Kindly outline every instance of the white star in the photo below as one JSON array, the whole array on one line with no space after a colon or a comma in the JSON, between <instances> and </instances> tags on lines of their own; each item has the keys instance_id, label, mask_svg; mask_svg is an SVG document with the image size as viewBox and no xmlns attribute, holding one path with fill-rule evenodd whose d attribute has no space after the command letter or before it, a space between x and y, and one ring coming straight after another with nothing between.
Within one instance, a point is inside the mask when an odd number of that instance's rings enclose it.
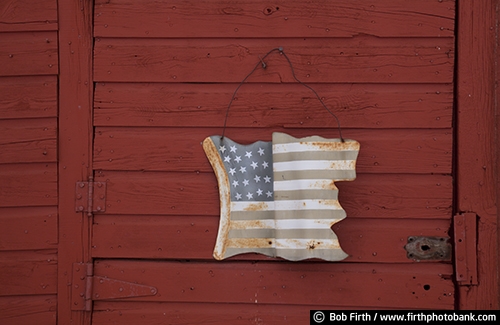
<instances>
[{"instance_id":1,"label":"white star","mask_svg":"<svg viewBox=\"0 0 500 325\"><path fill-rule=\"evenodd\" d=\"M225 156L224 158L224 162L230 162L231 158L229 156Z\"/></svg>"},{"instance_id":2,"label":"white star","mask_svg":"<svg viewBox=\"0 0 500 325\"><path fill-rule=\"evenodd\" d=\"M246 186L250 185L249 184L249 180L245 179L243 181L243 185Z\"/></svg>"},{"instance_id":3,"label":"white star","mask_svg":"<svg viewBox=\"0 0 500 325\"><path fill-rule=\"evenodd\" d=\"M234 158L237 163L241 162L242 158L241 160L241 156L237 156Z\"/></svg>"},{"instance_id":4,"label":"white star","mask_svg":"<svg viewBox=\"0 0 500 325\"><path fill-rule=\"evenodd\" d=\"M229 172L232 176L233 175L236 173L236 169L234 168L230 168Z\"/></svg>"},{"instance_id":5,"label":"white star","mask_svg":"<svg viewBox=\"0 0 500 325\"><path fill-rule=\"evenodd\" d=\"M256 183L260 182L260 179L261 177L257 175L254 177L254 179Z\"/></svg>"},{"instance_id":6,"label":"white star","mask_svg":"<svg viewBox=\"0 0 500 325\"><path fill-rule=\"evenodd\" d=\"M250 152L246 152L245 155L247 158L251 158L252 157L252 153Z\"/></svg>"},{"instance_id":7,"label":"white star","mask_svg":"<svg viewBox=\"0 0 500 325\"><path fill-rule=\"evenodd\" d=\"M258 196L261 196L263 193L264 192L260 189L258 189L257 192Z\"/></svg>"},{"instance_id":8,"label":"white star","mask_svg":"<svg viewBox=\"0 0 500 325\"><path fill-rule=\"evenodd\" d=\"M246 193L248 194L246 195L248 199L253 199L253 194L249 192L250 193Z\"/></svg>"},{"instance_id":9,"label":"white star","mask_svg":"<svg viewBox=\"0 0 500 325\"><path fill-rule=\"evenodd\" d=\"M241 168L240 166L240 171L241 173L245 173L246 171L246 167L242 166Z\"/></svg>"},{"instance_id":10,"label":"white star","mask_svg":"<svg viewBox=\"0 0 500 325\"><path fill-rule=\"evenodd\" d=\"M268 167L269 166L268 162L264 161L262 164L262 165L264 169Z\"/></svg>"},{"instance_id":11,"label":"white star","mask_svg":"<svg viewBox=\"0 0 500 325\"><path fill-rule=\"evenodd\" d=\"M235 188L236 187L239 186L239 182L236 180L234 180L232 184Z\"/></svg>"},{"instance_id":12,"label":"white star","mask_svg":"<svg viewBox=\"0 0 500 325\"><path fill-rule=\"evenodd\" d=\"M267 191L266 193L267 197L272 197L272 193L273 194L271 191Z\"/></svg>"},{"instance_id":13,"label":"white star","mask_svg":"<svg viewBox=\"0 0 500 325\"><path fill-rule=\"evenodd\" d=\"M270 183L271 179L269 176L266 176L264 177L265 183Z\"/></svg>"},{"instance_id":14,"label":"white star","mask_svg":"<svg viewBox=\"0 0 500 325\"><path fill-rule=\"evenodd\" d=\"M252 162L251 164L251 168L252 166L254 170L255 169L258 167L258 163L256 162Z\"/></svg>"},{"instance_id":15,"label":"white star","mask_svg":"<svg viewBox=\"0 0 500 325\"><path fill-rule=\"evenodd\" d=\"M260 148L259 148L258 152L260 156L264 155L264 149Z\"/></svg>"},{"instance_id":16,"label":"white star","mask_svg":"<svg viewBox=\"0 0 500 325\"><path fill-rule=\"evenodd\" d=\"M232 145L234 146L230 146L230 152L235 153L237 149L236 146Z\"/></svg>"},{"instance_id":17,"label":"white star","mask_svg":"<svg viewBox=\"0 0 500 325\"><path fill-rule=\"evenodd\" d=\"M224 145L222 146L220 146L219 149L223 154L226 150L226 149Z\"/></svg>"},{"instance_id":18,"label":"white star","mask_svg":"<svg viewBox=\"0 0 500 325\"><path fill-rule=\"evenodd\" d=\"M236 195L235 196L237 200L241 200L242 199L242 195L240 193L236 193Z\"/></svg>"}]
</instances>

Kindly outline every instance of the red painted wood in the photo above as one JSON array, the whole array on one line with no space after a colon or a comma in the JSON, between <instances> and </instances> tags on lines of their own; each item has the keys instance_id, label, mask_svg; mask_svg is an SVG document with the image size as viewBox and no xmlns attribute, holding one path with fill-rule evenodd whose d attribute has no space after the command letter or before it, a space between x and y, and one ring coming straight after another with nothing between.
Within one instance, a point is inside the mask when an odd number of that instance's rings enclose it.
<instances>
[{"instance_id":1,"label":"red painted wood","mask_svg":"<svg viewBox=\"0 0 500 325\"><path fill-rule=\"evenodd\" d=\"M0 184L3 184L0 188L0 207L31 206L56 206L58 201L57 184L57 167L55 163L35 163L33 164L9 164L3 165L0 169Z\"/></svg>"},{"instance_id":2,"label":"red painted wood","mask_svg":"<svg viewBox=\"0 0 500 325\"><path fill-rule=\"evenodd\" d=\"M202 84L130 83L96 83L94 124L98 126L171 126L200 127L211 126L220 127L223 123L231 98L238 84ZM357 128L451 128L453 95L451 84L410 85L406 84L314 84L313 86L324 102L339 118L343 127ZM228 126L237 127L258 127L280 125L291 127L334 127L336 123L332 117L323 107L313 92L298 84L245 84L238 91L229 111Z\"/></svg>"},{"instance_id":3,"label":"red painted wood","mask_svg":"<svg viewBox=\"0 0 500 325\"><path fill-rule=\"evenodd\" d=\"M0 252L0 288L1 286L0 296L40 295L57 294L57 250L39 250L37 251L18 251Z\"/></svg>"},{"instance_id":4,"label":"red painted wood","mask_svg":"<svg viewBox=\"0 0 500 325\"><path fill-rule=\"evenodd\" d=\"M57 161L57 118L46 118L44 119L28 119L0 120L0 151L2 154L0 157L0 164L9 163L55 162Z\"/></svg>"},{"instance_id":5,"label":"red painted wood","mask_svg":"<svg viewBox=\"0 0 500 325\"><path fill-rule=\"evenodd\" d=\"M30 31L53 30L57 30L57 0L39 0L35 1L25 0L2 0L0 3L0 32L13 31Z\"/></svg>"},{"instance_id":6,"label":"red painted wood","mask_svg":"<svg viewBox=\"0 0 500 325\"><path fill-rule=\"evenodd\" d=\"M2 95L0 98L0 119L31 118L57 117L57 76L28 76L26 77L4 77L0 78L0 92Z\"/></svg>"},{"instance_id":7,"label":"red painted wood","mask_svg":"<svg viewBox=\"0 0 500 325\"><path fill-rule=\"evenodd\" d=\"M0 40L0 76L42 75L54 75L58 73L57 32L54 31L50 32L30 32L8 33L2 33Z\"/></svg>"},{"instance_id":8,"label":"red painted wood","mask_svg":"<svg viewBox=\"0 0 500 325\"><path fill-rule=\"evenodd\" d=\"M57 300L56 295L38 295L36 296L32 296L0 297L0 320L1 324L18 325L34 324L41 325L56 325L56 308Z\"/></svg>"},{"instance_id":9,"label":"red painted wood","mask_svg":"<svg viewBox=\"0 0 500 325\"><path fill-rule=\"evenodd\" d=\"M325 263L281 263L249 262L215 263L211 265L195 262L177 262L110 260L95 261L94 274L126 281L136 281L140 284L153 285L159 290L155 296L132 298L127 300L134 301L171 302L197 302L296 305L318 305L353 306L407 308L452 309L454 300L454 285L450 278L452 271L451 265L441 264L389 265Z\"/></svg>"},{"instance_id":10,"label":"red painted wood","mask_svg":"<svg viewBox=\"0 0 500 325\"><path fill-rule=\"evenodd\" d=\"M428 39L424 38L389 39L360 36L353 38L344 38L326 42L322 39L246 39L242 40L224 39L131 39L105 38L95 43L94 80L105 82L234 82L240 82L259 62L259 58L272 49L281 46L290 58L297 76L302 82L353 83L451 83L453 79L454 59L454 44L451 38ZM266 59L267 69L258 69L248 81L254 82L294 82L287 61L276 52Z\"/></svg>"},{"instance_id":11,"label":"red painted wood","mask_svg":"<svg viewBox=\"0 0 500 325\"><path fill-rule=\"evenodd\" d=\"M93 228L93 236L92 255L96 258L127 258L150 259L201 259L216 263L212 256L219 221L219 217L195 216L120 216L96 216ZM414 261L407 258L407 253L404 247L409 236L429 236L448 237L450 220L430 219L380 219L348 218L334 225L333 230L337 235L344 251L350 255L344 262L375 263L413 263ZM258 254L246 254L231 258L231 260L275 260Z\"/></svg>"},{"instance_id":12,"label":"red painted wood","mask_svg":"<svg viewBox=\"0 0 500 325\"><path fill-rule=\"evenodd\" d=\"M96 128L94 159L96 169L121 170L192 171L213 172L211 167L200 144L207 136L222 134L222 129L190 128ZM430 130L424 129L404 130L344 130L343 136L357 140L362 144L356 167L358 173L432 173L451 174L452 131L445 129ZM226 130L226 136L239 143L251 143L259 140L270 141L273 132L285 132L297 137L316 135L332 138L339 138L336 128L328 130L292 129L249 129L239 128Z\"/></svg>"},{"instance_id":13,"label":"red painted wood","mask_svg":"<svg viewBox=\"0 0 500 325\"><path fill-rule=\"evenodd\" d=\"M126 172L99 171L96 175L96 181L107 181L107 187L106 214L140 214L173 215L204 215L219 216L219 196L216 179L213 173L196 173ZM384 174L378 175L360 174L354 182L336 182L339 189L339 199L346 211L348 216L357 217L406 218L416 217L439 218L451 218L452 180L451 176L433 175L396 175Z\"/></svg>"},{"instance_id":14,"label":"red painted wood","mask_svg":"<svg viewBox=\"0 0 500 325\"><path fill-rule=\"evenodd\" d=\"M218 37L350 37L365 34L383 37L453 37L454 29L454 1L414 1L410 3L391 0L378 1L374 3L370 1L358 1L312 2L304 3L281 0L270 3L266 1L189 1L141 1L140 3L122 0L118 1L97 0L96 3L94 21L95 25L95 35L99 37L180 37L185 38Z\"/></svg>"},{"instance_id":15,"label":"red painted wood","mask_svg":"<svg viewBox=\"0 0 500 325\"><path fill-rule=\"evenodd\" d=\"M478 267L478 286L459 287L459 309L498 309L500 304L498 274L498 221L496 177L496 162L498 158L498 145L495 141L495 121L493 117L496 113L495 84L495 69L496 65L495 48L495 40L498 36L496 10L499 1L480 2L476 1L461 1L458 13L460 31L457 35L458 64L457 79L457 126L458 132L457 145L457 212L472 212L478 215L477 263Z\"/></svg>"},{"instance_id":16,"label":"red painted wood","mask_svg":"<svg viewBox=\"0 0 500 325\"><path fill-rule=\"evenodd\" d=\"M54 205L53 207L14 208L0 208L0 250L27 250L42 249L57 248L58 241L57 224L58 220L57 215L57 209Z\"/></svg>"},{"instance_id":17,"label":"red painted wood","mask_svg":"<svg viewBox=\"0 0 500 325\"><path fill-rule=\"evenodd\" d=\"M60 63L59 88L59 161L58 166L59 180L58 184L59 192L59 202L58 206L59 216L58 281L58 297L57 310L58 324L91 325L91 313L71 310L71 288L73 263L89 261L89 242L91 218L84 213L75 213L75 185L77 181L87 180L92 174L91 156L92 138L92 127L91 122L93 89L91 68L92 64L91 56L93 43L92 34L92 1L74 1L58 0L59 22L60 29L58 34Z\"/></svg>"}]
</instances>

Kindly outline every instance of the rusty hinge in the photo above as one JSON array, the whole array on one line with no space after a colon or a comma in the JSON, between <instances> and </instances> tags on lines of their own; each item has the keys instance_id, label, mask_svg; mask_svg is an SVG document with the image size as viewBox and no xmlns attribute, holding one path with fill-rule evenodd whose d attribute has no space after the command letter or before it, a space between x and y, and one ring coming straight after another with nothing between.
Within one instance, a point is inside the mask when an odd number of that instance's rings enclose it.
<instances>
[{"instance_id":1,"label":"rusty hinge","mask_svg":"<svg viewBox=\"0 0 500 325\"><path fill-rule=\"evenodd\" d=\"M119 299L146 296L153 296L157 294L157 290L155 287L124 281L113 279L106 277L93 275L93 263L73 263L73 269L71 299L72 310L81 311L92 311L92 302L98 300Z\"/></svg>"},{"instance_id":2,"label":"rusty hinge","mask_svg":"<svg viewBox=\"0 0 500 325\"><path fill-rule=\"evenodd\" d=\"M478 285L477 272L477 236L477 217L476 213L463 213L455 215L453 220L454 228L455 261L456 279L459 285Z\"/></svg>"},{"instance_id":3,"label":"rusty hinge","mask_svg":"<svg viewBox=\"0 0 500 325\"><path fill-rule=\"evenodd\" d=\"M92 178L87 182L77 182L75 192L75 212L85 212L90 215L94 213L105 212L106 208L106 182L94 182Z\"/></svg>"}]
</instances>

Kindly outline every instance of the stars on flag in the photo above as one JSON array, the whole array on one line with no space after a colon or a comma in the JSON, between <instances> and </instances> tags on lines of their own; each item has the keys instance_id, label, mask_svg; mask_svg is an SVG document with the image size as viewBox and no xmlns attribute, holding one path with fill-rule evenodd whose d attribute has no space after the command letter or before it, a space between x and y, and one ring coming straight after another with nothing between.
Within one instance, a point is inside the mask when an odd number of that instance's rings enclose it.
<instances>
[{"instance_id":1,"label":"stars on flag","mask_svg":"<svg viewBox=\"0 0 500 325\"><path fill-rule=\"evenodd\" d=\"M228 139L226 143L217 146L224 164L231 187L231 200L240 201L268 201L273 200L273 195L272 168L269 168L272 163L272 157L271 142L264 142L260 141L250 145L240 145Z\"/></svg>"}]
</instances>

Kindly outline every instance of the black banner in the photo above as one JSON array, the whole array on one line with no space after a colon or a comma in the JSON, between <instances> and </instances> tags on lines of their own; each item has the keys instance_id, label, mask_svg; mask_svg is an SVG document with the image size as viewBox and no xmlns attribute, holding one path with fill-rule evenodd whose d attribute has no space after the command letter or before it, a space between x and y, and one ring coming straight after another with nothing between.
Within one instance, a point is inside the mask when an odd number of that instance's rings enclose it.
<instances>
[{"instance_id":1,"label":"black banner","mask_svg":"<svg viewBox=\"0 0 500 325\"><path fill-rule=\"evenodd\" d=\"M412 322L424 324L443 322L471 322L492 323L497 321L499 315L499 311L400 311L362 311L310 310L310 325L325 324L333 324L345 322L352 323L381 322Z\"/></svg>"}]
</instances>

